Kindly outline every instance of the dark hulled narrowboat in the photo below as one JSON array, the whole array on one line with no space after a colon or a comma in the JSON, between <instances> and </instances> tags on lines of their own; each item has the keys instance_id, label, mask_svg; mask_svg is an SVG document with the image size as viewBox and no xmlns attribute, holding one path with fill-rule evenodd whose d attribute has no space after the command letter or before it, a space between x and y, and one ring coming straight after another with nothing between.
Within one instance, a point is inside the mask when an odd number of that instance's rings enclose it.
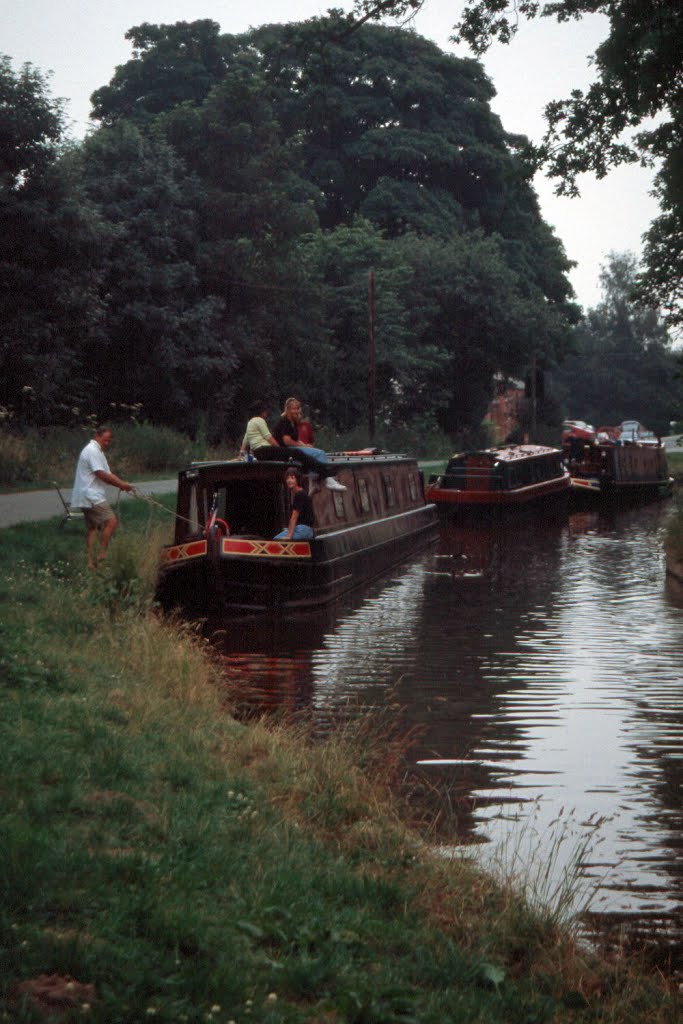
<instances>
[{"instance_id":1,"label":"dark hulled narrowboat","mask_svg":"<svg viewBox=\"0 0 683 1024\"><path fill-rule=\"evenodd\" d=\"M587 441L569 437L565 443L566 459L571 478L571 499L595 501L623 499L656 500L667 497L672 493L673 479L669 474L665 448L659 443L607 439Z\"/></svg>"},{"instance_id":2,"label":"dark hulled narrowboat","mask_svg":"<svg viewBox=\"0 0 683 1024\"><path fill-rule=\"evenodd\" d=\"M272 540L288 524L290 510L284 472L296 460L193 463L179 474L175 542L163 547L158 592L163 605L182 604L210 614L226 608L244 612L268 610L305 611L316 609L401 562L436 536L437 517L435 507L425 502L422 475L414 458L387 454L342 454L329 457L336 470L336 478L347 490L336 491L321 487L312 495L316 536L310 541Z\"/></svg>"},{"instance_id":3,"label":"dark hulled narrowboat","mask_svg":"<svg viewBox=\"0 0 683 1024\"><path fill-rule=\"evenodd\" d=\"M427 501L435 503L441 510L449 512L490 509L517 508L541 501L566 499L570 482L569 474L563 463L562 452L558 449L536 445L522 444L504 446L454 455L449 461L443 475L431 477L426 492Z\"/></svg>"}]
</instances>

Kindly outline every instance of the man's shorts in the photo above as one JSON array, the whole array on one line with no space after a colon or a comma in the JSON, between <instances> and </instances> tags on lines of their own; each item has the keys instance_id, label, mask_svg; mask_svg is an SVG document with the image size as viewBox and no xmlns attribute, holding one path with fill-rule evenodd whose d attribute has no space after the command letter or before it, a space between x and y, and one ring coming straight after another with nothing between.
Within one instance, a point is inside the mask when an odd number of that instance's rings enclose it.
<instances>
[{"instance_id":1,"label":"man's shorts","mask_svg":"<svg viewBox=\"0 0 683 1024\"><path fill-rule=\"evenodd\" d=\"M115 514L108 502L103 502L93 506L83 509L85 522L89 529L102 529L110 520L115 518Z\"/></svg>"}]
</instances>

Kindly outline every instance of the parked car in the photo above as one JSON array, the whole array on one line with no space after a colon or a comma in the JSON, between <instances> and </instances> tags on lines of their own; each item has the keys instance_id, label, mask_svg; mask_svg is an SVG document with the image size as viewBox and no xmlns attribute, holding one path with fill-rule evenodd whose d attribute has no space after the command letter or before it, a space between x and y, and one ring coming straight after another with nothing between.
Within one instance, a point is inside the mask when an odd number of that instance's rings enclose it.
<instances>
[{"instance_id":1,"label":"parked car","mask_svg":"<svg viewBox=\"0 0 683 1024\"><path fill-rule=\"evenodd\" d=\"M636 442L642 444L658 444L659 442L654 433L635 420L622 421L619 437L620 442Z\"/></svg>"}]
</instances>

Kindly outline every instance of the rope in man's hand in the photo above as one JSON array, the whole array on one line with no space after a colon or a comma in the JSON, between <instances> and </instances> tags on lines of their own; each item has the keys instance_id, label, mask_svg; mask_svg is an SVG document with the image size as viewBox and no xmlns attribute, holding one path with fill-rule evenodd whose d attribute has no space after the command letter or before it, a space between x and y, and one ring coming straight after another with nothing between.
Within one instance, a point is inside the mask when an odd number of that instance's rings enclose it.
<instances>
[{"instance_id":1,"label":"rope in man's hand","mask_svg":"<svg viewBox=\"0 0 683 1024\"><path fill-rule=\"evenodd\" d=\"M135 497L145 501L151 505L159 508L178 519L192 526L197 526L194 522L188 518L168 508L164 505L153 498L149 495L134 488L133 491Z\"/></svg>"}]
</instances>

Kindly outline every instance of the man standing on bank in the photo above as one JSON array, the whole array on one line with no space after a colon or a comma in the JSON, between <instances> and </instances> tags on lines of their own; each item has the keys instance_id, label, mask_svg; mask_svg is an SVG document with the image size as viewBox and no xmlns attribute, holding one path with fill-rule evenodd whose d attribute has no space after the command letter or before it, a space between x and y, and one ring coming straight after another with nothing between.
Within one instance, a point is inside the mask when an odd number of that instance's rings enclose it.
<instances>
[{"instance_id":1,"label":"man standing on bank","mask_svg":"<svg viewBox=\"0 0 683 1024\"><path fill-rule=\"evenodd\" d=\"M118 525L118 520L107 499L105 484L116 487L123 491L130 492L134 490L133 485L121 479L111 472L105 454L112 441L113 433L109 426L103 425L96 429L95 436L81 451L77 464L71 498L71 508L79 508L83 511L87 529L86 542L89 568L94 569L104 560L109 542ZM96 536L99 532L99 551L96 551Z\"/></svg>"}]
</instances>

